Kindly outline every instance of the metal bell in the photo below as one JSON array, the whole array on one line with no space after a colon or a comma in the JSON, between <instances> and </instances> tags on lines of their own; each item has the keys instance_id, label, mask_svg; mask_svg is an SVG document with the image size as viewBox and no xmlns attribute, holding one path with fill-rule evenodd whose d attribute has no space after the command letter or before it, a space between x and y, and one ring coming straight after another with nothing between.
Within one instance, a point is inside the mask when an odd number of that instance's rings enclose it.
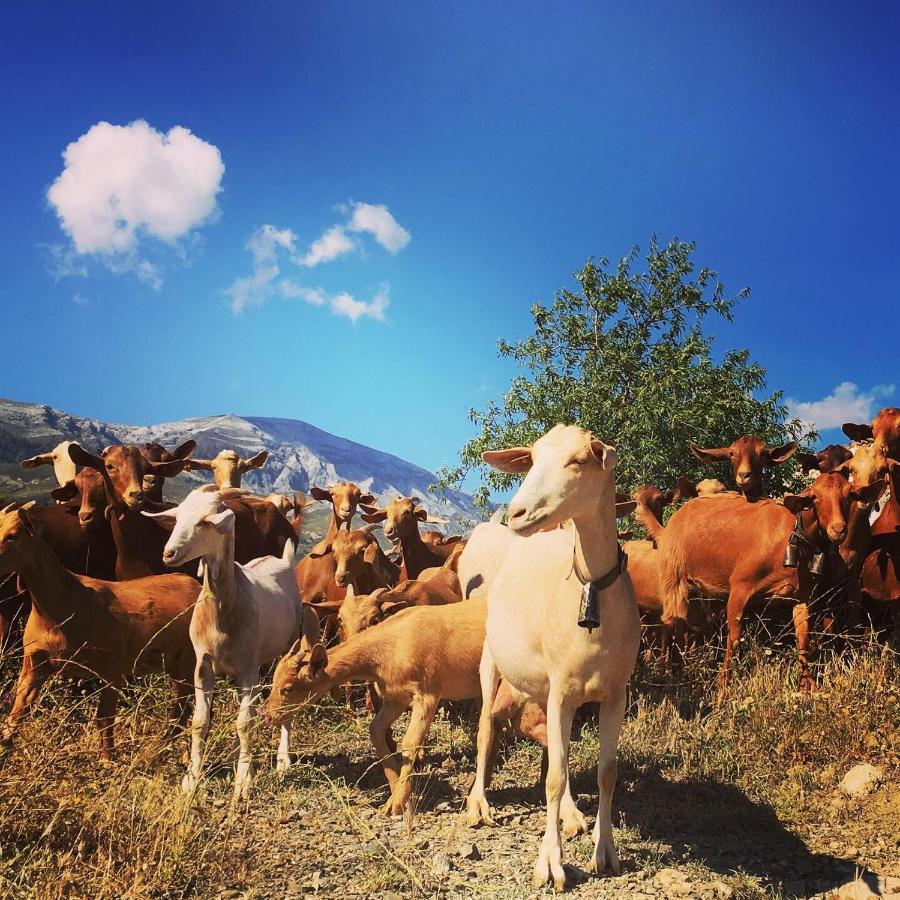
<instances>
[{"instance_id":1,"label":"metal bell","mask_svg":"<svg viewBox=\"0 0 900 900\"><path fill-rule=\"evenodd\" d=\"M578 623L580 627L587 628L590 634L594 628L599 628L600 624L599 618L598 597L598 593L593 584L594 583L587 583L583 587L580 604Z\"/></svg>"},{"instance_id":2,"label":"metal bell","mask_svg":"<svg viewBox=\"0 0 900 900\"><path fill-rule=\"evenodd\" d=\"M811 574L818 577L824 575L825 565L825 554L821 552L817 552L813 556L810 563L809 570Z\"/></svg>"},{"instance_id":3,"label":"metal bell","mask_svg":"<svg viewBox=\"0 0 900 900\"><path fill-rule=\"evenodd\" d=\"M788 568L797 568L799 564L799 555L797 546L793 542L789 542L786 547L784 555L783 567Z\"/></svg>"}]
</instances>

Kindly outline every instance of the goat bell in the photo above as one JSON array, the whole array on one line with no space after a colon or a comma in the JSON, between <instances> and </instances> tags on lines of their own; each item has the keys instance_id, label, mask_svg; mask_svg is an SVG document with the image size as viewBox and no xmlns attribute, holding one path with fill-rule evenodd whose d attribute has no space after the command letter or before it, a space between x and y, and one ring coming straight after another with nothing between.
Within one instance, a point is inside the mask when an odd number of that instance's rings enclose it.
<instances>
[{"instance_id":1,"label":"goat bell","mask_svg":"<svg viewBox=\"0 0 900 900\"><path fill-rule=\"evenodd\" d=\"M600 623L599 619L598 592L593 583L586 583L583 587L580 604L578 622L578 626L588 629L589 635L594 628L599 628Z\"/></svg>"},{"instance_id":2,"label":"goat bell","mask_svg":"<svg viewBox=\"0 0 900 900\"><path fill-rule=\"evenodd\" d=\"M788 568L797 568L799 564L799 553L796 545L792 540L788 542L785 550L783 562L783 567Z\"/></svg>"},{"instance_id":3,"label":"goat bell","mask_svg":"<svg viewBox=\"0 0 900 900\"><path fill-rule=\"evenodd\" d=\"M824 574L825 564L825 554L822 552L816 552L812 557L809 567L810 574L819 577Z\"/></svg>"}]
</instances>

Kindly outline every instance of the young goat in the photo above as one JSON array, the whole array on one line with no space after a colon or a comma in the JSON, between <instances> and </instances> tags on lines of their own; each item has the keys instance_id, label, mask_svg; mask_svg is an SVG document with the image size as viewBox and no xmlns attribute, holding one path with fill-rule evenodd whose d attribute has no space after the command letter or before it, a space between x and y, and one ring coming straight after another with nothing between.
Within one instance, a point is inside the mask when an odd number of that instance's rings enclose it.
<instances>
[{"instance_id":1,"label":"young goat","mask_svg":"<svg viewBox=\"0 0 900 900\"><path fill-rule=\"evenodd\" d=\"M162 554L167 565L178 566L200 557L204 582L190 622L190 636L196 656L195 684L195 709L193 718L190 767L181 784L185 792L194 789L200 778L204 745L211 718L212 693L216 674L235 678L241 695L237 725L240 748L235 781L235 796L240 798L248 795L252 772L252 752L250 728L258 699L260 668L284 654L298 636L301 622L301 606L291 563L293 545L287 543L282 558L266 556L242 566L234 561L234 514L225 504L228 492L219 492L213 484L194 490L177 508L159 513L144 513L172 531ZM283 726L277 759L279 772L289 766L289 729Z\"/></svg>"}]
</instances>

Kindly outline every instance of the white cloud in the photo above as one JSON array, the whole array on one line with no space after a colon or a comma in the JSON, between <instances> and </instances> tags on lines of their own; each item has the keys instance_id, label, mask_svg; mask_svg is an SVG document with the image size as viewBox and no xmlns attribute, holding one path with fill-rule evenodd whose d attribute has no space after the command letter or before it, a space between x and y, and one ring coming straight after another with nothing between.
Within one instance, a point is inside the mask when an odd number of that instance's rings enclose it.
<instances>
[{"instance_id":1,"label":"white cloud","mask_svg":"<svg viewBox=\"0 0 900 900\"><path fill-rule=\"evenodd\" d=\"M354 241L348 236L343 226L335 225L330 228L310 246L309 250L304 257L295 261L306 267L313 267L323 262L327 262L352 251L356 248Z\"/></svg>"},{"instance_id":2,"label":"white cloud","mask_svg":"<svg viewBox=\"0 0 900 900\"><path fill-rule=\"evenodd\" d=\"M882 399L890 397L894 394L895 388L893 384L876 385L867 392L861 391L855 383L846 381L837 385L831 394L820 400L808 402L802 402L791 399L786 400L791 414L801 419L807 426L811 425L820 430L839 428L846 422L865 423L871 421Z\"/></svg>"},{"instance_id":3,"label":"white cloud","mask_svg":"<svg viewBox=\"0 0 900 900\"><path fill-rule=\"evenodd\" d=\"M401 226L385 206L365 203L354 203L351 220L347 229L354 232L369 232L381 246L392 254L396 254L408 244L411 238L410 232Z\"/></svg>"},{"instance_id":4,"label":"white cloud","mask_svg":"<svg viewBox=\"0 0 900 900\"><path fill-rule=\"evenodd\" d=\"M246 246L251 252L257 265L273 261L275 259L278 248L282 248L290 252L294 251L296 237L290 229L278 229L274 226L267 224L258 229L248 240Z\"/></svg>"},{"instance_id":5,"label":"white cloud","mask_svg":"<svg viewBox=\"0 0 900 900\"><path fill-rule=\"evenodd\" d=\"M78 291L72 297L72 301L75 305L80 306L84 306L89 305L89 299Z\"/></svg>"},{"instance_id":6,"label":"white cloud","mask_svg":"<svg viewBox=\"0 0 900 900\"><path fill-rule=\"evenodd\" d=\"M158 267L140 258L141 241L151 237L170 246L210 219L216 211L216 199L225 169L219 150L179 125L164 134L140 119L124 127L100 121L64 150L64 169L48 190L47 197L71 241L74 253L83 256L94 254L114 272L131 271L155 288L161 281Z\"/></svg>"},{"instance_id":7,"label":"white cloud","mask_svg":"<svg viewBox=\"0 0 900 900\"><path fill-rule=\"evenodd\" d=\"M384 321L384 314L390 302L387 286L382 286L371 301L359 301L347 293L342 293L332 297L330 303L331 311L336 315L347 317L355 324L362 317L368 317L380 321Z\"/></svg>"},{"instance_id":8,"label":"white cloud","mask_svg":"<svg viewBox=\"0 0 900 900\"><path fill-rule=\"evenodd\" d=\"M282 296L288 299L301 299L313 306L320 306L324 305L327 299L327 294L322 288L310 288L299 285L287 279L283 279L279 284L279 288Z\"/></svg>"},{"instance_id":9,"label":"white cloud","mask_svg":"<svg viewBox=\"0 0 900 900\"><path fill-rule=\"evenodd\" d=\"M280 268L277 258L279 248L293 253L295 245L295 236L290 229L279 229L272 225L266 224L257 229L246 242L245 247L251 252L254 262L253 273L249 276L236 279L225 292L234 313L239 313L249 306L261 305L272 293L275 288L275 282L280 274Z\"/></svg>"}]
</instances>

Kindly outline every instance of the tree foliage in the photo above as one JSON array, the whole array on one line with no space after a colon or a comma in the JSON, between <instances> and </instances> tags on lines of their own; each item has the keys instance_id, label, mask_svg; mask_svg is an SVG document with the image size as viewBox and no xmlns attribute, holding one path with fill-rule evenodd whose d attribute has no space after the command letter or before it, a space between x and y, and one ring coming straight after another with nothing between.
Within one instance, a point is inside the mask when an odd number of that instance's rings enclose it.
<instances>
[{"instance_id":1,"label":"tree foliage","mask_svg":"<svg viewBox=\"0 0 900 900\"><path fill-rule=\"evenodd\" d=\"M789 418L781 391L766 394L766 372L745 349L727 351L717 360L707 326L718 317L730 322L735 305L750 294L746 287L730 298L715 271L705 267L695 271L694 244L674 239L664 247L651 235L645 271L634 271L640 252L637 246L613 267L606 258L588 261L576 275L578 290L561 289L550 306L533 305L534 333L520 340L498 342L499 355L515 360L521 370L499 402L489 401L484 411L472 409L469 414L479 433L460 450L460 465L440 471L439 485L458 485L473 468L480 467L483 450L529 444L558 422L578 424L619 447L618 488L629 491L644 483L671 487L679 474L695 480L714 475L729 483L732 475L723 463L715 470L703 465L689 452L689 441L704 447L728 446L739 434L754 433L772 446L803 437L801 422ZM517 478L485 468L483 485L475 492L476 500L484 506L491 490L508 490ZM792 472L774 470L769 477L775 482L788 483Z\"/></svg>"}]
</instances>

